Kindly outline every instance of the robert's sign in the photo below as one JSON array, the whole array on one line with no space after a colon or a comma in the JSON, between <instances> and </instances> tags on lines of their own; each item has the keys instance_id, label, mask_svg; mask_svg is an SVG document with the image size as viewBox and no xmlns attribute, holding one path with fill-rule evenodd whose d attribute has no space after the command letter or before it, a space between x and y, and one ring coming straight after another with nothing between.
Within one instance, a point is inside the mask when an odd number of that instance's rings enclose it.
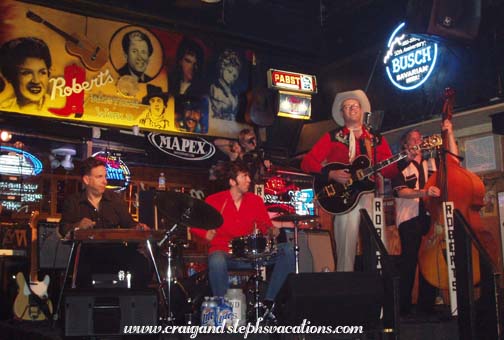
<instances>
[{"instance_id":1,"label":"robert's sign","mask_svg":"<svg viewBox=\"0 0 504 340\"><path fill-rule=\"evenodd\" d=\"M147 138L151 144L161 151L175 157L182 159L193 161L199 161L207 159L213 156L215 152L215 148L213 144L202 138L190 138L171 135L166 135L155 133L150 133Z\"/></svg>"},{"instance_id":2,"label":"robert's sign","mask_svg":"<svg viewBox=\"0 0 504 340\"><path fill-rule=\"evenodd\" d=\"M405 90L411 90L417 88L427 80L434 69L437 57L437 44L431 41L424 40L417 37L405 34L399 34L406 24L402 23L395 29L390 38L387 45L387 51L383 61L385 65L387 74L391 82L400 89Z\"/></svg>"}]
</instances>

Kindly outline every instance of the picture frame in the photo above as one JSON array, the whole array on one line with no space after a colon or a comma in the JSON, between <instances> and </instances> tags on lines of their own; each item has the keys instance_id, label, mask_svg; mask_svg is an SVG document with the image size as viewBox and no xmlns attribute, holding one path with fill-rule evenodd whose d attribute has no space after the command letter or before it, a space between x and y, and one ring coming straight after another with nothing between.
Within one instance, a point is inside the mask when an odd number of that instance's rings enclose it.
<instances>
[{"instance_id":1,"label":"picture frame","mask_svg":"<svg viewBox=\"0 0 504 340\"><path fill-rule=\"evenodd\" d=\"M462 165L468 170L477 174L485 174L503 170L502 159L502 152L501 137L497 135L488 134L477 136L469 137L461 141L461 149L460 147L461 154L464 158Z\"/></svg>"}]
</instances>

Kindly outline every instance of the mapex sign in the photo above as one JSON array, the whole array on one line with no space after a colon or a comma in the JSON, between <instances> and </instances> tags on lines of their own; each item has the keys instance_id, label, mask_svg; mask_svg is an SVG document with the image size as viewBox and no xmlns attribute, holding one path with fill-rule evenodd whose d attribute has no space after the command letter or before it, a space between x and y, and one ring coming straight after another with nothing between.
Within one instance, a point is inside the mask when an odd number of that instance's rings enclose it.
<instances>
[{"instance_id":1,"label":"mapex sign","mask_svg":"<svg viewBox=\"0 0 504 340\"><path fill-rule=\"evenodd\" d=\"M400 35L399 33L405 25L403 22L394 31L389 39L387 47L388 49L383 61L386 66L386 71L389 78L394 85L403 90L412 90L420 86L428 79L434 68L436 63L438 47L436 43L423 40L413 36L405 34Z\"/></svg>"},{"instance_id":2,"label":"mapex sign","mask_svg":"<svg viewBox=\"0 0 504 340\"><path fill-rule=\"evenodd\" d=\"M150 143L163 152L175 157L192 161L198 161L207 159L213 156L215 152L215 146L202 138L195 138L193 139L184 137L164 135L156 133L150 133L148 136Z\"/></svg>"}]
</instances>

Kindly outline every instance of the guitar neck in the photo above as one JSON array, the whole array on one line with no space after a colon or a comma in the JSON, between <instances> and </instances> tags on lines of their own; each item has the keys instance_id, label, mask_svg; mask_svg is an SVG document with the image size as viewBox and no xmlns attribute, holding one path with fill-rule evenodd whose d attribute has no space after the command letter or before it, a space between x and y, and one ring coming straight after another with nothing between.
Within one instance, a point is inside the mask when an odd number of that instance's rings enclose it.
<instances>
[{"instance_id":1,"label":"guitar neck","mask_svg":"<svg viewBox=\"0 0 504 340\"><path fill-rule=\"evenodd\" d=\"M44 25L62 36L67 40L75 44L79 44L79 40L62 30L55 26L51 23L41 18L41 17L30 11L27 13L27 17L32 20L36 22L38 22Z\"/></svg>"},{"instance_id":2,"label":"guitar neck","mask_svg":"<svg viewBox=\"0 0 504 340\"><path fill-rule=\"evenodd\" d=\"M368 177L379 171L384 168L401 160L407 157L407 151L403 151L399 153L381 162L380 162L373 166L368 168L363 171L364 177Z\"/></svg>"},{"instance_id":3,"label":"guitar neck","mask_svg":"<svg viewBox=\"0 0 504 340\"><path fill-rule=\"evenodd\" d=\"M30 264L30 276L29 280L32 282L38 281L38 275L37 271L38 263L38 257L37 250L38 252L37 243L37 225L39 213L38 211L33 211L29 222L31 233Z\"/></svg>"}]
</instances>

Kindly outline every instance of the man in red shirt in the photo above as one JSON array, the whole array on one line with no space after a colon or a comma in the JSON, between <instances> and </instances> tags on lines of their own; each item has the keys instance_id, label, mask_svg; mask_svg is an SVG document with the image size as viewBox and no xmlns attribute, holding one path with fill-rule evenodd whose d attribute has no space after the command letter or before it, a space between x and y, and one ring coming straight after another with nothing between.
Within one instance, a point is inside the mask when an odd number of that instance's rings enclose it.
<instances>
[{"instance_id":1,"label":"man in red shirt","mask_svg":"<svg viewBox=\"0 0 504 340\"><path fill-rule=\"evenodd\" d=\"M333 118L340 127L323 135L302 160L301 167L304 172L321 173L322 168L329 163L336 162L347 164L351 164L356 157L362 154L367 155L372 162L376 156L378 162L391 157L391 150L385 138L380 138L379 142L366 128L363 124L363 118L364 112L370 112L371 108L366 94L361 90L355 90L346 92L338 93L333 102L332 113ZM356 206L346 214L336 215L334 219L334 233L337 256L337 271L353 271L359 230L360 216L359 210L364 208L371 213L373 193L368 193L361 196ZM331 170L328 174L330 180L343 184L351 180L351 174L345 169ZM387 178L392 178L399 172L394 164L382 169L382 175Z\"/></svg>"},{"instance_id":2,"label":"man in red shirt","mask_svg":"<svg viewBox=\"0 0 504 340\"><path fill-rule=\"evenodd\" d=\"M192 233L207 240L210 244L208 261L210 285L215 296L224 296L229 286L228 275L228 269L241 269L252 268L253 263L232 258L228 252L230 241L235 238L253 234L256 227L262 234L276 237L279 233L279 229L273 227L262 198L248 191L251 181L249 176L248 169L244 163L238 161L230 164L228 175L230 189L216 193L207 197L206 202L220 212L223 217L223 224L217 229L206 230L195 228L191 228ZM289 273L294 271L294 250L288 243L278 244L277 252L275 256L266 263L275 263L265 298L267 302L272 303L286 278Z\"/></svg>"}]
</instances>

